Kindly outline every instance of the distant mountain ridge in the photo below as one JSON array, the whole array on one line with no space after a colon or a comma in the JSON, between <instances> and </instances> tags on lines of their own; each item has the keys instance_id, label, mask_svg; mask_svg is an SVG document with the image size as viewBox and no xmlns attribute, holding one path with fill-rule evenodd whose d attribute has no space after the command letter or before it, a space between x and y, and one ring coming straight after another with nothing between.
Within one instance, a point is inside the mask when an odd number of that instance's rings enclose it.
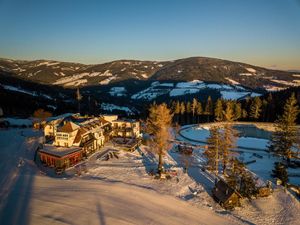
<instances>
[{"instance_id":1,"label":"distant mountain ridge","mask_svg":"<svg viewBox=\"0 0 300 225\"><path fill-rule=\"evenodd\" d=\"M85 86L110 85L128 80L142 80L165 81L169 80L176 81L189 81L198 80L208 82L215 82L227 84L240 85L248 88L270 90L278 90L293 86L300 86L300 75L294 72L274 70L264 68L243 63L213 58L201 57L192 57L190 58L180 59L172 61L149 61L127 60L119 60L101 64L97 64L87 65L78 63L64 62L49 60L42 60L26 61L6 59L0 59L0 76L8 76L49 85L56 85L68 88L73 88Z\"/></svg>"}]
</instances>

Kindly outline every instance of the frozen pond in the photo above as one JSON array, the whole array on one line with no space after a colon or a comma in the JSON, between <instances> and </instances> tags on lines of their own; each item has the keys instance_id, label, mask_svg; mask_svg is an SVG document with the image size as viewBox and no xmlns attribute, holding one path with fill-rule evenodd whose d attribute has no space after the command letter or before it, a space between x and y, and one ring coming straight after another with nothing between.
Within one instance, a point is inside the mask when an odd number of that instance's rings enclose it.
<instances>
[{"instance_id":1,"label":"frozen pond","mask_svg":"<svg viewBox=\"0 0 300 225\"><path fill-rule=\"evenodd\" d=\"M238 125L233 126L239 133L236 145L237 146L236 150L238 153L237 157L242 161L247 164L247 166L250 170L258 175L265 180L274 180L271 176L272 170L274 167L274 162L282 160L267 151L272 132L260 129L253 125ZM181 129L181 137L178 137L178 139L192 144L201 145L205 145L210 133L209 130L210 127L206 125L202 126L192 126L185 128ZM290 175L290 183L300 185L300 169L295 169L289 168L288 171ZM195 154L201 155L202 151L201 150Z\"/></svg>"},{"instance_id":2,"label":"frozen pond","mask_svg":"<svg viewBox=\"0 0 300 225\"><path fill-rule=\"evenodd\" d=\"M235 125L234 127L239 133L239 137L237 141L237 147L246 149L249 148L249 149L264 150L267 148L269 140L271 136L271 132L261 129L260 129L253 125ZM191 141L196 143L198 142L202 143L206 143L207 139L208 138L210 133L209 131L209 127L207 126L195 126L185 129L184 127L181 132L182 136Z\"/></svg>"}]
</instances>

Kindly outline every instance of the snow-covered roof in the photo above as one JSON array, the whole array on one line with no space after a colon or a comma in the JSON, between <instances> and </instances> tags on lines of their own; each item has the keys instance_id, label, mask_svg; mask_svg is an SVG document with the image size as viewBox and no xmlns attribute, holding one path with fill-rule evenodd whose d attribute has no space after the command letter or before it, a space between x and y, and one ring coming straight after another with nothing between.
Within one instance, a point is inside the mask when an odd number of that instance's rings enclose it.
<instances>
[{"instance_id":1,"label":"snow-covered roof","mask_svg":"<svg viewBox=\"0 0 300 225\"><path fill-rule=\"evenodd\" d=\"M74 131L80 128L81 127L72 122L69 121L61 127L58 128L58 132L62 132L69 133Z\"/></svg>"},{"instance_id":2,"label":"snow-covered roof","mask_svg":"<svg viewBox=\"0 0 300 225\"><path fill-rule=\"evenodd\" d=\"M48 144L44 145L43 149L38 150L40 151L40 152L48 154L59 157L62 157L66 155L80 151L81 151L81 148L79 147L73 147L75 146L69 147L59 147L51 145L46 145Z\"/></svg>"}]
</instances>

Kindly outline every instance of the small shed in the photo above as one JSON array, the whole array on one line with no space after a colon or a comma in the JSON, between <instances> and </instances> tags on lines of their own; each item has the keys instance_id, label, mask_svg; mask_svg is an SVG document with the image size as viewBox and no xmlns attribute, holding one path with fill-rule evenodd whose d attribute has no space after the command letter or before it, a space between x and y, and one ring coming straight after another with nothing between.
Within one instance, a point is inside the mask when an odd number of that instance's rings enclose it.
<instances>
[{"instance_id":1,"label":"small shed","mask_svg":"<svg viewBox=\"0 0 300 225\"><path fill-rule=\"evenodd\" d=\"M215 200L216 201L223 207L226 209L232 209L235 207L240 205L240 200L242 197L237 191L229 186L224 180L221 179L216 182L215 186L212 191L213 196Z\"/></svg>"},{"instance_id":2,"label":"small shed","mask_svg":"<svg viewBox=\"0 0 300 225\"><path fill-rule=\"evenodd\" d=\"M187 155L192 155L193 151L193 147L192 146L184 145L178 145L178 149L179 153Z\"/></svg>"}]
</instances>

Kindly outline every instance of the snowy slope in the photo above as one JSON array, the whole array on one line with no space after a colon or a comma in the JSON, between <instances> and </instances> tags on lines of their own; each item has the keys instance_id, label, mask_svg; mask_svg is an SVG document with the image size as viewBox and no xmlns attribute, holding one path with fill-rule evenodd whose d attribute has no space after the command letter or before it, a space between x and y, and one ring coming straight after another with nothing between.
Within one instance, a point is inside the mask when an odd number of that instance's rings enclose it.
<instances>
[{"instance_id":1,"label":"snowy slope","mask_svg":"<svg viewBox=\"0 0 300 225\"><path fill-rule=\"evenodd\" d=\"M101 105L101 109L105 111L112 112L113 112L114 110L123 111L128 115L134 115L136 110L135 109L131 109L125 106L119 106L114 104L108 103L102 103Z\"/></svg>"},{"instance_id":2,"label":"snowy slope","mask_svg":"<svg viewBox=\"0 0 300 225\"><path fill-rule=\"evenodd\" d=\"M175 81L179 82L184 81L202 80L208 82L217 82L243 86L251 88L264 88L265 85L275 88L286 88L290 86L300 86L298 75L291 72L272 70L242 63L219 59L204 57L191 57L188 58L162 62L153 61L121 60L100 64L88 65L77 63L72 63L47 60L24 61L5 59L0 59L0 73L7 73L11 76L36 82L46 84L53 84L68 87L88 86L97 85L107 85L121 81L132 80L146 80Z\"/></svg>"},{"instance_id":3,"label":"snowy slope","mask_svg":"<svg viewBox=\"0 0 300 225\"><path fill-rule=\"evenodd\" d=\"M172 83L166 83L168 82L161 83L157 81L152 83L151 86L131 96L131 98L136 100L141 99L150 101L162 95L168 95L171 97L181 96L189 94L195 94L202 90L209 89L213 89L220 92L222 98L235 100L244 98L248 96L260 96L260 94L252 91L243 87L239 85L230 85L214 83L207 83L202 81L196 80L188 82L180 82L176 84Z\"/></svg>"},{"instance_id":4,"label":"snowy slope","mask_svg":"<svg viewBox=\"0 0 300 225\"><path fill-rule=\"evenodd\" d=\"M105 181L93 177L80 179L76 178L71 179L53 178L46 176L39 172L32 160L34 155L34 150L38 143L38 137L31 137L39 134L30 130L14 130L0 131L0 151L2 157L0 159L1 170L0 175L0 224L7 224L116 224L218 224L239 224L238 220L228 216L219 214L206 208L196 207L188 203L168 195L161 194L138 185L126 184L125 182ZM24 165L17 167L18 162L21 157L24 161ZM122 174L126 179L126 173ZM161 186L165 183L161 181Z\"/></svg>"}]
</instances>

